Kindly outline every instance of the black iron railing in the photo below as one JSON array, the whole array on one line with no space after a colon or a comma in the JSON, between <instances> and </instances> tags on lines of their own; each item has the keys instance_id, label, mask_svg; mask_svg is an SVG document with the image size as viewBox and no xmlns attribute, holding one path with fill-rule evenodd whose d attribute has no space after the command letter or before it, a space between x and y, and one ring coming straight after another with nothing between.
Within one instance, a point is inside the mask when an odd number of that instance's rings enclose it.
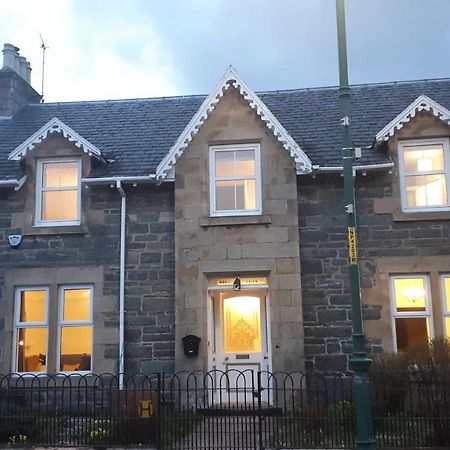
<instances>
[{"instance_id":1,"label":"black iron railing","mask_svg":"<svg viewBox=\"0 0 450 450\"><path fill-rule=\"evenodd\" d=\"M179 373L175 375L154 374L125 376L123 389L119 389L119 378L111 374L75 376L61 375L47 376L0 375L0 445L18 446L123 447L140 447L170 449L225 449L354 448L354 412L351 377L345 374L241 372L232 370L227 372L213 371L209 372ZM450 380L445 376L420 377L412 373L400 383L377 379L372 385L376 436L378 448L450 448Z\"/></svg>"}]
</instances>

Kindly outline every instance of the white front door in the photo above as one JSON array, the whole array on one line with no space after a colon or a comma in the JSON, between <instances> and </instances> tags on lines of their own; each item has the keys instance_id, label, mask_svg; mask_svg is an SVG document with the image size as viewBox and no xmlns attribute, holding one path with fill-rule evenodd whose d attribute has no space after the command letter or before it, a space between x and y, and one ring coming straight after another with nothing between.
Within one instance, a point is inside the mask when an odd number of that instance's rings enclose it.
<instances>
[{"instance_id":1,"label":"white front door","mask_svg":"<svg viewBox=\"0 0 450 450\"><path fill-rule=\"evenodd\" d=\"M257 371L270 371L270 355L267 296L265 289L244 289L240 291L226 290L210 291L210 338L209 342L210 358L210 370L214 370L226 372L224 376L219 372L215 375L216 383L222 390L226 384L232 393L235 401L239 401L240 396L248 397L257 385Z\"/></svg>"}]
</instances>

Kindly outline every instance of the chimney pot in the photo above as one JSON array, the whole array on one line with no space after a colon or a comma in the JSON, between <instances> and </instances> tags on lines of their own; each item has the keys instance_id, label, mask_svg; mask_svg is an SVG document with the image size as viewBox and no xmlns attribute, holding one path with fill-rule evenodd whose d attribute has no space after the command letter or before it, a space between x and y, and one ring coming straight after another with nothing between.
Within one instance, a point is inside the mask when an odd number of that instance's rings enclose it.
<instances>
[{"instance_id":1,"label":"chimney pot","mask_svg":"<svg viewBox=\"0 0 450 450\"><path fill-rule=\"evenodd\" d=\"M18 54L19 48L18 48L11 44L7 43L4 44L3 53L3 67L6 67L11 69L18 73L19 66L18 61Z\"/></svg>"}]
</instances>

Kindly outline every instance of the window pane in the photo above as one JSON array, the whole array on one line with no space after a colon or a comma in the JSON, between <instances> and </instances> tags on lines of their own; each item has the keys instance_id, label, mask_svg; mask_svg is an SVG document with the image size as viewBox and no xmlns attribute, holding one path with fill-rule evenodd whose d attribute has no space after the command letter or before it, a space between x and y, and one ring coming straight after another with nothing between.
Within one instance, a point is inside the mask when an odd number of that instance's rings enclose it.
<instances>
[{"instance_id":1,"label":"window pane","mask_svg":"<svg viewBox=\"0 0 450 450\"><path fill-rule=\"evenodd\" d=\"M445 317L445 335L447 339L450 339L450 317Z\"/></svg>"},{"instance_id":2,"label":"window pane","mask_svg":"<svg viewBox=\"0 0 450 450\"><path fill-rule=\"evenodd\" d=\"M18 328L17 333L17 356L16 371L21 372L46 372L47 342L47 327L34 327L32 328Z\"/></svg>"},{"instance_id":3,"label":"window pane","mask_svg":"<svg viewBox=\"0 0 450 450\"><path fill-rule=\"evenodd\" d=\"M435 175L409 176L405 178L408 207L437 206L447 205L447 196L445 175L441 174Z\"/></svg>"},{"instance_id":4,"label":"window pane","mask_svg":"<svg viewBox=\"0 0 450 450\"><path fill-rule=\"evenodd\" d=\"M91 370L92 335L92 326L82 326L78 327L61 327L61 343L60 366L60 371L82 371Z\"/></svg>"},{"instance_id":5,"label":"window pane","mask_svg":"<svg viewBox=\"0 0 450 450\"><path fill-rule=\"evenodd\" d=\"M65 289L64 292L63 319L65 321L91 320L91 302L90 289Z\"/></svg>"},{"instance_id":6,"label":"window pane","mask_svg":"<svg viewBox=\"0 0 450 450\"><path fill-rule=\"evenodd\" d=\"M77 162L70 162L66 163L43 163L43 187L77 187L79 184L79 166Z\"/></svg>"},{"instance_id":7,"label":"window pane","mask_svg":"<svg viewBox=\"0 0 450 450\"><path fill-rule=\"evenodd\" d=\"M236 176L255 176L255 154L254 150L242 150L236 152Z\"/></svg>"},{"instance_id":8,"label":"window pane","mask_svg":"<svg viewBox=\"0 0 450 450\"><path fill-rule=\"evenodd\" d=\"M47 291L22 291L20 299L20 311L19 322L46 322L46 299Z\"/></svg>"},{"instance_id":9,"label":"window pane","mask_svg":"<svg viewBox=\"0 0 450 450\"><path fill-rule=\"evenodd\" d=\"M235 203L235 181L216 181L216 211L231 210L236 210Z\"/></svg>"},{"instance_id":10,"label":"window pane","mask_svg":"<svg viewBox=\"0 0 450 450\"><path fill-rule=\"evenodd\" d=\"M424 146L404 147L404 152L405 172L423 172L435 170L444 170L444 154L442 145L438 145L436 146Z\"/></svg>"},{"instance_id":11,"label":"window pane","mask_svg":"<svg viewBox=\"0 0 450 450\"><path fill-rule=\"evenodd\" d=\"M235 176L235 162L234 157L235 151L219 151L215 153L216 177L227 176Z\"/></svg>"},{"instance_id":12,"label":"window pane","mask_svg":"<svg viewBox=\"0 0 450 450\"><path fill-rule=\"evenodd\" d=\"M247 209L256 209L256 184L255 180L236 180L236 209L240 210Z\"/></svg>"},{"instance_id":13,"label":"window pane","mask_svg":"<svg viewBox=\"0 0 450 450\"><path fill-rule=\"evenodd\" d=\"M429 334L428 319L424 318L395 318L395 325L398 351L400 351L427 344L429 340Z\"/></svg>"},{"instance_id":14,"label":"window pane","mask_svg":"<svg viewBox=\"0 0 450 450\"><path fill-rule=\"evenodd\" d=\"M69 190L67 191L48 191L42 193L42 220L78 220L78 190Z\"/></svg>"},{"instance_id":15,"label":"window pane","mask_svg":"<svg viewBox=\"0 0 450 450\"><path fill-rule=\"evenodd\" d=\"M394 285L396 308L397 312L401 312L426 311L426 297L425 282L423 278L396 278L394 281Z\"/></svg>"},{"instance_id":16,"label":"window pane","mask_svg":"<svg viewBox=\"0 0 450 450\"><path fill-rule=\"evenodd\" d=\"M450 312L450 277L444 277L444 290L446 310L448 312Z\"/></svg>"}]
</instances>

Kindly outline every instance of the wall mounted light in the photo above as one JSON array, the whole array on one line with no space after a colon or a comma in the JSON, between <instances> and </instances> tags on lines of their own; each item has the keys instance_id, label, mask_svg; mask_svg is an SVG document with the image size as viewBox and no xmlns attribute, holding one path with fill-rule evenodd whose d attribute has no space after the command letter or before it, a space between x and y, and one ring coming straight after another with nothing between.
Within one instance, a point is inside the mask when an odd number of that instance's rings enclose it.
<instances>
[{"instance_id":1,"label":"wall mounted light","mask_svg":"<svg viewBox=\"0 0 450 450\"><path fill-rule=\"evenodd\" d=\"M236 276L233 282L233 290L236 291L240 291L241 289L241 281L239 276Z\"/></svg>"}]
</instances>

